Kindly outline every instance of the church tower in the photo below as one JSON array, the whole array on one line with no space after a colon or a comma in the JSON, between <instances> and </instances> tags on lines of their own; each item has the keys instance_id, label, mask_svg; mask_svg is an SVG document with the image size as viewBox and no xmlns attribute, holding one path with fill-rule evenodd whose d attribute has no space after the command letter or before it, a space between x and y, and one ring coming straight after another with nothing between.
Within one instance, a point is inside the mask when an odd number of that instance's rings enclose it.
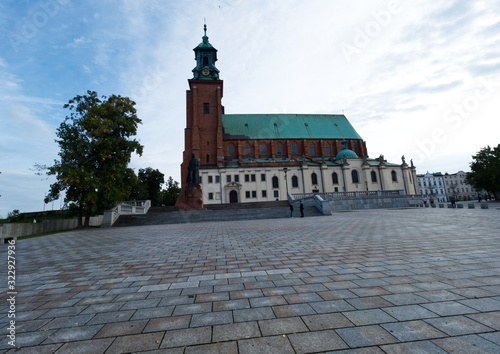
<instances>
[{"instance_id":1,"label":"church tower","mask_svg":"<svg viewBox=\"0 0 500 354\"><path fill-rule=\"evenodd\" d=\"M205 25L202 41L194 50L195 54L196 66L193 70L193 78L188 80L189 88L186 94L186 111L185 148L183 155L183 161L181 165L181 186L185 187L187 177L189 160L193 154L199 160L200 166L217 166L219 160L223 163L223 141L222 116L224 109L222 105L223 87L223 81L219 79L219 70L214 66L217 59L217 50L209 43Z\"/></svg>"}]
</instances>

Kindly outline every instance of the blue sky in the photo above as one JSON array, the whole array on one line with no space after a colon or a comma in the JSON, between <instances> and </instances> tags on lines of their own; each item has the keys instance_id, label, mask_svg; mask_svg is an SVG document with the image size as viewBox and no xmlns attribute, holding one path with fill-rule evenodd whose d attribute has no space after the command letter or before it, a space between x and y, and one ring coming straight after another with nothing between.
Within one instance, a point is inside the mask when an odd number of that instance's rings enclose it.
<instances>
[{"instance_id":1,"label":"blue sky","mask_svg":"<svg viewBox=\"0 0 500 354\"><path fill-rule=\"evenodd\" d=\"M57 157L56 130L68 112L62 106L75 96L92 89L102 95L119 94L133 99L142 122L137 137L145 147L143 157L134 156L131 165L134 169L152 167L179 181L185 122L185 93L195 65L193 49L201 40L205 17L210 41L218 50L217 66L224 81L224 104L226 113L344 113L366 142L370 157L384 156L391 162L400 163L401 155L414 160L418 173L467 171L473 154L483 147L500 144L500 3L475 0L420 0L414 1L266 0L147 1L3 0L0 8L0 217L17 208L23 212L60 208L60 201L44 206L43 199L54 179L37 176L31 169L34 163L51 164Z\"/></svg>"}]
</instances>

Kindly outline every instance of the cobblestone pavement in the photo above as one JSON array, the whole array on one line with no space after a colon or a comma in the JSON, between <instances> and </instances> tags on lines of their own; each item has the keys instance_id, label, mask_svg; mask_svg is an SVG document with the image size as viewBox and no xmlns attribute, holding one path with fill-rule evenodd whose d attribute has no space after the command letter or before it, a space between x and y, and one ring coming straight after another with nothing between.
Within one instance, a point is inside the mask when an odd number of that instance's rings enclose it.
<instances>
[{"instance_id":1,"label":"cobblestone pavement","mask_svg":"<svg viewBox=\"0 0 500 354\"><path fill-rule=\"evenodd\" d=\"M338 213L327 217L319 217L118 228L77 231L18 241L16 247L15 346L21 348L15 353L109 353L138 352L183 353L301 353L319 352L364 353L500 353L500 210L496 209L428 209L374 210ZM0 319L2 334L7 336L9 303L4 299ZM1 337L0 353L14 353L8 337ZM7 275L7 244L0 249L5 280ZM6 285L2 284L2 298L7 300Z\"/></svg>"}]
</instances>

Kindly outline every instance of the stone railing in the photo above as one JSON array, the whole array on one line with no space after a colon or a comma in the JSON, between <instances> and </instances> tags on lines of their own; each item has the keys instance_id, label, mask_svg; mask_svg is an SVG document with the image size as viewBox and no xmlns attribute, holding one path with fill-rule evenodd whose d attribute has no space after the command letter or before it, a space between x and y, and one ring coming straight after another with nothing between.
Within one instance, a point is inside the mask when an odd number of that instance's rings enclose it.
<instances>
[{"instance_id":1,"label":"stone railing","mask_svg":"<svg viewBox=\"0 0 500 354\"><path fill-rule=\"evenodd\" d=\"M119 215L136 214L146 214L151 206L151 201L149 200L144 200L142 201L126 201L120 202L117 206Z\"/></svg>"},{"instance_id":2,"label":"stone railing","mask_svg":"<svg viewBox=\"0 0 500 354\"><path fill-rule=\"evenodd\" d=\"M111 227L121 215L147 214L151 206L151 200L144 200L142 201L124 201L120 202L113 208L104 212L102 226L105 227Z\"/></svg>"},{"instance_id":3,"label":"stone railing","mask_svg":"<svg viewBox=\"0 0 500 354\"><path fill-rule=\"evenodd\" d=\"M364 209L389 208L402 208L411 206L409 200L411 196L406 196L403 190L388 190L384 191L362 191L321 193L293 194L294 199L311 200L310 205L315 205L324 215L336 211ZM325 203L329 204L330 210L329 210Z\"/></svg>"},{"instance_id":4,"label":"stone railing","mask_svg":"<svg viewBox=\"0 0 500 354\"><path fill-rule=\"evenodd\" d=\"M385 191L367 191L339 192L317 193L303 193L293 194L294 199L302 199L313 198L318 195L325 200L341 200L348 199L371 198L375 198L395 196L399 196L404 195L404 190L387 190Z\"/></svg>"},{"instance_id":5,"label":"stone railing","mask_svg":"<svg viewBox=\"0 0 500 354\"><path fill-rule=\"evenodd\" d=\"M324 200L321 196L317 195L315 195L313 199L314 205L323 215L332 215L331 207L329 202Z\"/></svg>"}]
</instances>

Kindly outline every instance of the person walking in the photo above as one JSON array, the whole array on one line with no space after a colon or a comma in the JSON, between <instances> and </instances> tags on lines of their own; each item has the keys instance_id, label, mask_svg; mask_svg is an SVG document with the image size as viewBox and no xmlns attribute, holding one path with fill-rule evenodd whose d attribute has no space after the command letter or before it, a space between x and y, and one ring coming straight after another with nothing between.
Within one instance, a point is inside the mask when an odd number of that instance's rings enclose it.
<instances>
[{"instance_id":1,"label":"person walking","mask_svg":"<svg viewBox=\"0 0 500 354\"><path fill-rule=\"evenodd\" d=\"M455 202L456 200L454 196L450 196L450 199L449 197L452 207L453 208L455 208L456 207Z\"/></svg>"},{"instance_id":2,"label":"person walking","mask_svg":"<svg viewBox=\"0 0 500 354\"><path fill-rule=\"evenodd\" d=\"M303 201L300 201L300 205L299 210L300 208L301 217L304 217L304 206L302 202Z\"/></svg>"},{"instance_id":3,"label":"person walking","mask_svg":"<svg viewBox=\"0 0 500 354\"><path fill-rule=\"evenodd\" d=\"M293 203L290 203L290 217L293 218L293 212L294 208L293 207Z\"/></svg>"}]
</instances>

